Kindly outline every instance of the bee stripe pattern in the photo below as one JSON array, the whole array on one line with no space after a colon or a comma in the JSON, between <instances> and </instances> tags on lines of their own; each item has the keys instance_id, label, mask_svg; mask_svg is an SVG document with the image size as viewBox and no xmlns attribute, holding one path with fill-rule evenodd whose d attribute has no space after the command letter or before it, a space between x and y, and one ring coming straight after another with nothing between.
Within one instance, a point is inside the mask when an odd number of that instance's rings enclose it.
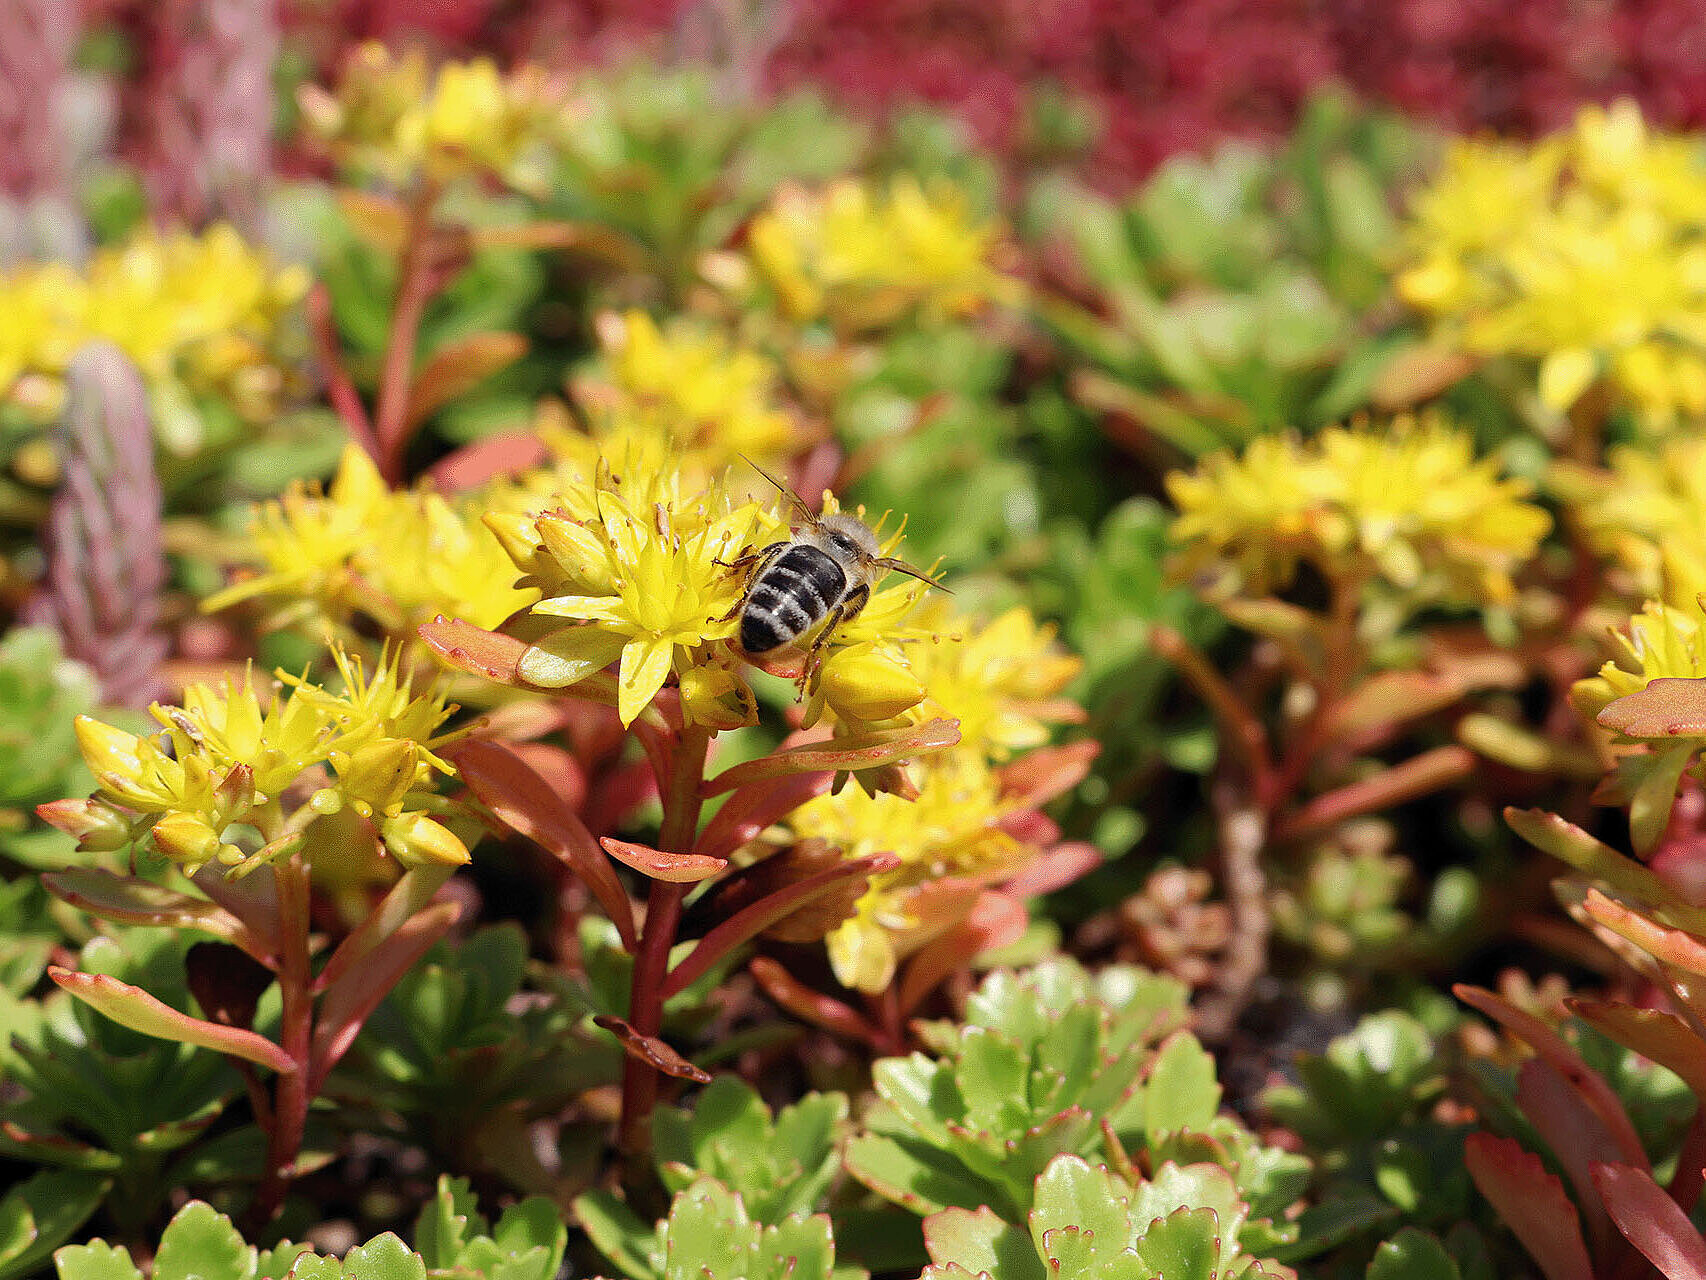
<instances>
[{"instance_id":1,"label":"bee stripe pattern","mask_svg":"<svg viewBox=\"0 0 1706 1280\"><path fill-rule=\"evenodd\" d=\"M750 653L764 653L795 639L828 613L832 602L842 598L848 581L843 570L830 556L812 546L792 546L762 571L741 614L740 645Z\"/></svg>"}]
</instances>

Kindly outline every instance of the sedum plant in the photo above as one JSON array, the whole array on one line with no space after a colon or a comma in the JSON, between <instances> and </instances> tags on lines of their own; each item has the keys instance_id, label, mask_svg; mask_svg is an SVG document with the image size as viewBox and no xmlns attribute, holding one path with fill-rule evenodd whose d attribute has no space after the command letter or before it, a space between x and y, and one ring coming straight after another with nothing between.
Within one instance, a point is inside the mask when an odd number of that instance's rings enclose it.
<instances>
[{"instance_id":1,"label":"sedum plant","mask_svg":"<svg viewBox=\"0 0 1706 1280\"><path fill-rule=\"evenodd\" d=\"M87 785L88 777L79 752L73 724L77 716L96 710L100 688L93 671L64 655L57 634L48 627L18 627L0 639L0 706L5 726L0 731L0 856L31 867L59 865L69 847L62 835L32 821L34 807Z\"/></svg>"},{"instance_id":2,"label":"sedum plant","mask_svg":"<svg viewBox=\"0 0 1706 1280\"><path fill-rule=\"evenodd\" d=\"M974 1212L960 1208L945 1209L925 1220L925 1237L931 1260L922 1280L1045 1280L1066 1274L1091 1280L1209 1280L1263 1276L1291 1280L1296 1273L1278 1263L1246 1253L1238 1241L1248 1211L1228 1171L1211 1164L1162 1164L1151 1177L1124 1177L1070 1154L1054 1158L1036 1178L1034 1205L1022 1225L1007 1221L986 1207Z\"/></svg>"},{"instance_id":3,"label":"sedum plant","mask_svg":"<svg viewBox=\"0 0 1706 1280\"><path fill-rule=\"evenodd\" d=\"M1187 1016L1183 983L1128 966L1109 966L1093 976L1066 959L1056 959L1019 974L997 971L969 1000L965 1024L931 1023L919 1028L932 1053L880 1060L872 1069L878 1098L845 1148L848 1172L880 1195L921 1214L985 1206L1010 1222L1024 1219L1038 1176L1058 1154L1137 1160L1152 1168L1169 1159L1208 1160L1232 1172L1240 1192L1264 1218L1286 1208L1308 1176L1307 1161L1261 1145L1239 1122L1217 1113L1221 1096L1213 1061L1183 1026ZM1248 1227L1253 1239L1275 1240L1285 1231L1265 1221Z\"/></svg>"},{"instance_id":4,"label":"sedum plant","mask_svg":"<svg viewBox=\"0 0 1706 1280\"><path fill-rule=\"evenodd\" d=\"M177 1212L161 1236L152 1256L154 1280L323 1280L425 1280L429 1273L511 1280L552 1280L558 1273L567 1244L567 1230L550 1202L536 1197L511 1206L491 1225L479 1214L465 1181L440 1177L435 1194L416 1220L414 1250L390 1231L352 1249L342 1258L317 1254L310 1246L286 1241L265 1249L246 1243L231 1221L204 1202L192 1201ZM98 1240L61 1249L53 1256L59 1280L142 1280L143 1274L126 1249Z\"/></svg>"}]
</instances>

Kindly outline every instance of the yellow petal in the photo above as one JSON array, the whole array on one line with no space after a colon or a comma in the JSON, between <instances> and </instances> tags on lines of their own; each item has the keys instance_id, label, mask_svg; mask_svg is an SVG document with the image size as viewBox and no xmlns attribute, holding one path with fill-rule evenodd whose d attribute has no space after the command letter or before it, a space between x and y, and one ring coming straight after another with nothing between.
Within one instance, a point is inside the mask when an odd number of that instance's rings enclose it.
<instances>
[{"instance_id":1,"label":"yellow petal","mask_svg":"<svg viewBox=\"0 0 1706 1280\"><path fill-rule=\"evenodd\" d=\"M836 652L824 663L820 677L824 698L843 720L871 722L891 719L917 705L925 695L925 689L908 667L864 644L848 647Z\"/></svg>"},{"instance_id":2,"label":"yellow petal","mask_svg":"<svg viewBox=\"0 0 1706 1280\"><path fill-rule=\"evenodd\" d=\"M873 921L860 917L849 921L829 933L826 937L827 952L837 980L850 989L872 994L881 993L893 983L897 964L893 943L886 930Z\"/></svg>"},{"instance_id":3,"label":"yellow petal","mask_svg":"<svg viewBox=\"0 0 1706 1280\"><path fill-rule=\"evenodd\" d=\"M1539 395L1544 405L1558 412L1567 411L1591 385L1598 373L1597 361L1591 352L1580 348L1555 351L1547 355L1542 363L1539 376Z\"/></svg>"},{"instance_id":4,"label":"yellow petal","mask_svg":"<svg viewBox=\"0 0 1706 1280\"><path fill-rule=\"evenodd\" d=\"M629 725L654 698L668 676L674 647L670 640L645 637L629 641L623 648L619 678L618 712L624 726Z\"/></svg>"},{"instance_id":5,"label":"yellow petal","mask_svg":"<svg viewBox=\"0 0 1706 1280\"><path fill-rule=\"evenodd\" d=\"M431 864L455 866L467 863L470 857L465 843L448 829L422 812L402 814L381 824L381 834L387 847L400 861L409 866Z\"/></svg>"}]
</instances>

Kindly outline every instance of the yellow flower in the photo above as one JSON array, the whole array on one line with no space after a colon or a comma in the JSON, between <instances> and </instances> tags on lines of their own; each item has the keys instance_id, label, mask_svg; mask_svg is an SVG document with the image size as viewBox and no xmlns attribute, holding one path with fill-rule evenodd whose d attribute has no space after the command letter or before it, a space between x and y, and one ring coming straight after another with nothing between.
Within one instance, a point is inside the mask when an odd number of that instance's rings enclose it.
<instances>
[{"instance_id":1,"label":"yellow flower","mask_svg":"<svg viewBox=\"0 0 1706 1280\"><path fill-rule=\"evenodd\" d=\"M510 562L481 521L475 499L454 504L425 487L389 492L367 453L350 444L327 493L302 483L294 486L279 500L256 507L243 556L261 569L203 601L205 611L219 610L247 598L266 597L278 601L285 617L307 612L336 627L358 614L372 618L394 639L410 639L418 626L443 613L491 628L536 599L536 593L514 587Z\"/></svg>"},{"instance_id":2,"label":"yellow flower","mask_svg":"<svg viewBox=\"0 0 1706 1280\"><path fill-rule=\"evenodd\" d=\"M838 979L849 988L875 993L891 985L898 962L910 948L925 939L929 923L910 911L910 900L920 886L952 875L992 881L1014 870L1030 851L999 825L1013 807L1002 799L998 778L984 764L958 753L949 757L932 757L920 770L919 796L914 800L847 787L838 794L817 797L794 811L787 821L798 839L822 838L850 859L887 851L901 859L901 866L874 877L854 916L827 935L829 955Z\"/></svg>"},{"instance_id":3,"label":"yellow flower","mask_svg":"<svg viewBox=\"0 0 1706 1280\"><path fill-rule=\"evenodd\" d=\"M1706 675L1706 616L1698 603L1686 611L1650 600L1622 629L1609 632L1618 656L1606 662L1595 676L1576 682L1572 689L1571 702L1592 717L1613 700L1645 689L1650 682L1661 677L1699 678Z\"/></svg>"},{"instance_id":4,"label":"yellow flower","mask_svg":"<svg viewBox=\"0 0 1706 1280\"><path fill-rule=\"evenodd\" d=\"M632 722L671 678L718 661L718 652L736 632L735 610L744 592L744 577L726 567L750 548L769 541L781 523L758 503L731 504L719 484L685 498L672 471L635 456L613 471L607 464L593 481L565 490L560 507L531 521L536 541L528 543L523 526L509 520L510 535L502 539L525 575L521 581L546 596L531 608L534 616L569 619L575 623L538 641L521 667L527 679L556 688L575 684L620 658L618 710L624 725Z\"/></svg>"},{"instance_id":5,"label":"yellow flower","mask_svg":"<svg viewBox=\"0 0 1706 1280\"><path fill-rule=\"evenodd\" d=\"M1408 231L1409 265L1398 278L1398 291L1411 304L1433 316L1440 335L1471 354L1522 356L1539 361L1537 391L1547 406L1561 413L1602 378L1648 424L1667 425L1681 415L1706 413L1706 175L1695 139L1648 132L1634 103L1622 100L1609 108L1583 107L1572 130L1529 144L1464 139L1453 144L1438 177L1417 197Z\"/></svg>"},{"instance_id":6,"label":"yellow flower","mask_svg":"<svg viewBox=\"0 0 1706 1280\"><path fill-rule=\"evenodd\" d=\"M371 824L372 833L404 861L466 861L466 847L426 813L433 776L452 771L432 750L438 730L452 711L436 693L414 695L391 654L368 677L359 661L334 648L333 657L347 688L335 694L298 677L280 677L291 689L257 690L251 673L216 686L197 684L186 689L182 706L152 706L163 732L141 738L81 716L77 723L79 743L100 789L89 807L105 806L111 822L127 822L137 839L146 833L158 851L191 873L210 860L249 871L298 842L312 854L317 823L349 809ZM68 822L91 827L91 813L67 813ZM346 842L348 825L332 824Z\"/></svg>"},{"instance_id":7,"label":"yellow flower","mask_svg":"<svg viewBox=\"0 0 1706 1280\"><path fill-rule=\"evenodd\" d=\"M299 94L306 125L329 146L340 162L401 186L422 175L439 183L474 174L492 174L524 190L538 184L538 175L527 170L528 153L545 138L559 103L540 68L528 67L503 75L489 58L444 64L432 72L424 55L414 50L398 59L378 42L367 42L354 53L336 95L310 85Z\"/></svg>"},{"instance_id":8,"label":"yellow flower","mask_svg":"<svg viewBox=\"0 0 1706 1280\"><path fill-rule=\"evenodd\" d=\"M275 410L286 379L278 352L283 317L306 292L309 277L301 267L282 267L248 244L230 226L219 224L200 234L162 234L145 227L122 244L97 250L80 273L60 263L21 267L0 275L0 309L8 319L0 328L0 395L6 394L22 374L38 374L58 386L73 354L94 338L111 340L138 366L148 384L165 437L186 450L199 441L199 421L186 423L186 399L193 394L218 395L248 421L258 421Z\"/></svg>"},{"instance_id":9,"label":"yellow flower","mask_svg":"<svg viewBox=\"0 0 1706 1280\"><path fill-rule=\"evenodd\" d=\"M1215 573L1227 594L1265 595L1290 583L1300 560L1309 560L1330 579L1379 578L1394 588L1413 606L1434 601L1474 603L1507 601L1515 593L1511 575L1535 550L1551 523L1545 511L1523 500L1531 487L1520 478L1500 478L1496 459L1475 459L1470 435L1432 417L1399 419L1387 430L1332 428L1307 443L1291 436L1259 437L1238 458L1227 452L1206 458L1194 472L1168 475L1167 489L1181 512L1170 529L1181 574Z\"/></svg>"},{"instance_id":10,"label":"yellow flower","mask_svg":"<svg viewBox=\"0 0 1706 1280\"><path fill-rule=\"evenodd\" d=\"M1553 463L1548 479L1572 521L1578 525L1595 551L1615 561L1630 576L1629 591L1636 597L1661 597L1677 607L1687 607L1706 586L1706 439L1678 435L1654 447L1614 447L1608 454L1608 467L1600 468L1562 460Z\"/></svg>"},{"instance_id":11,"label":"yellow flower","mask_svg":"<svg viewBox=\"0 0 1706 1280\"><path fill-rule=\"evenodd\" d=\"M944 182L925 188L909 175L895 178L884 192L845 178L818 192L786 187L748 229L748 247L753 263L787 315L800 322L827 319L839 327L857 332L885 327L914 311L928 323L963 317L1018 296L1018 283L997 268L1001 234L996 224L975 218L964 192Z\"/></svg>"},{"instance_id":12,"label":"yellow flower","mask_svg":"<svg viewBox=\"0 0 1706 1280\"><path fill-rule=\"evenodd\" d=\"M652 431L671 441L684 471L709 477L748 457L762 466L776 465L810 441L793 417L781 408L780 374L774 363L754 349L735 343L729 335L681 316L673 317L662 330L645 311L601 315L597 327L604 350L603 360L572 381L577 400L589 408L593 435L608 456L621 456L610 437L620 432Z\"/></svg>"}]
</instances>

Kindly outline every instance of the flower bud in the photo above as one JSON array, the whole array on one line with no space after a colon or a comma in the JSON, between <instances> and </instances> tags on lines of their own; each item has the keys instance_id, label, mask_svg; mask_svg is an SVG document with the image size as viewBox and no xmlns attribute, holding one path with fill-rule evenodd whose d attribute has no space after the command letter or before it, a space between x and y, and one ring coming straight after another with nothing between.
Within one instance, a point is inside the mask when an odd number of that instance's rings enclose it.
<instances>
[{"instance_id":1,"label":"flower bud","mask_svg":"<svg viewBox=\"0 0 1706 1280\"><path fill-rule=\"evenodd\" d=\"M381 826L381 835L388 849L407 866L426 864L462 865L470 860L466 845L451 831L422 812L413 812L385 820Z\"/></svg>"},{"instance_id":2,"label":"flower bud","mask_svg":"<svg viewBox=\"0 0 1706 1280\"><path fill-rule=\"evenodd\" d=\"M103 801L96 799L69 798L37 806L36 812L45 822L78 840L78 849L86 851L114 851L125 848L132 840L130 823L125 816Z\"/></svg>"},{"instance_id":3,"label":"flower bud","mask_svg":"<svg viewBox=\"0 0 1706 1280\"><path fill-rule=\"evenodd\" d=\"M417 767L416 744L408 739L384 738L360 746L352 753L333 752L331 761L339 777L339 790L352 802L365 802L375 813L385 813L398 805L414 781Z\"/></svg>"},{"instance_id":4,"label":"flower bud","mask_svg":"<svg viewBox=\"0 0 1706 1280\"><path fill-rule=\"evenodd\" d=\"M732 670L715 665L692 667L680 676L680 693L683 710L692 723L719 731L733 729L756 723L757 717L756 702L750 689Z\"/></svg>"},{"instance_id":5,"label":"flower bud","mask_svg":"<svg viewBox=\"0 0 1706 1280\"><path fill-rule=\"evenodd\" d=\"M152 827L152 833L156 847L169 859L192 869L211 861L219 855L222 843L217 832L199 815L186 812L174 812L166 815Z\"/></svg>"},{"instance_id":6,"label":"flower bud","mask_svg":"<svg viewBox=\"0 0 1706 1280\"><path fill-rule=\"evenodd\" d=\"M602 594L610 591L612 583L608 550L603 541L588 529L561 513L545 512L536 519L535 527L546 552L564 583L585 594Z\"/></svg>"},{"instance_id":7,"label":"flower bud","mask_svg":"<svg viewBox=\"0 0 1706 1280\"><path fill-rule=\"evenodd\" d=\"M846 647L832 654L819 671L819 685L823 698L844 722L874 722L892 719L917 705L925 697L925 689L908 667L895 659L879 652L870 643Z\"/></svg>"}]
</instances>

